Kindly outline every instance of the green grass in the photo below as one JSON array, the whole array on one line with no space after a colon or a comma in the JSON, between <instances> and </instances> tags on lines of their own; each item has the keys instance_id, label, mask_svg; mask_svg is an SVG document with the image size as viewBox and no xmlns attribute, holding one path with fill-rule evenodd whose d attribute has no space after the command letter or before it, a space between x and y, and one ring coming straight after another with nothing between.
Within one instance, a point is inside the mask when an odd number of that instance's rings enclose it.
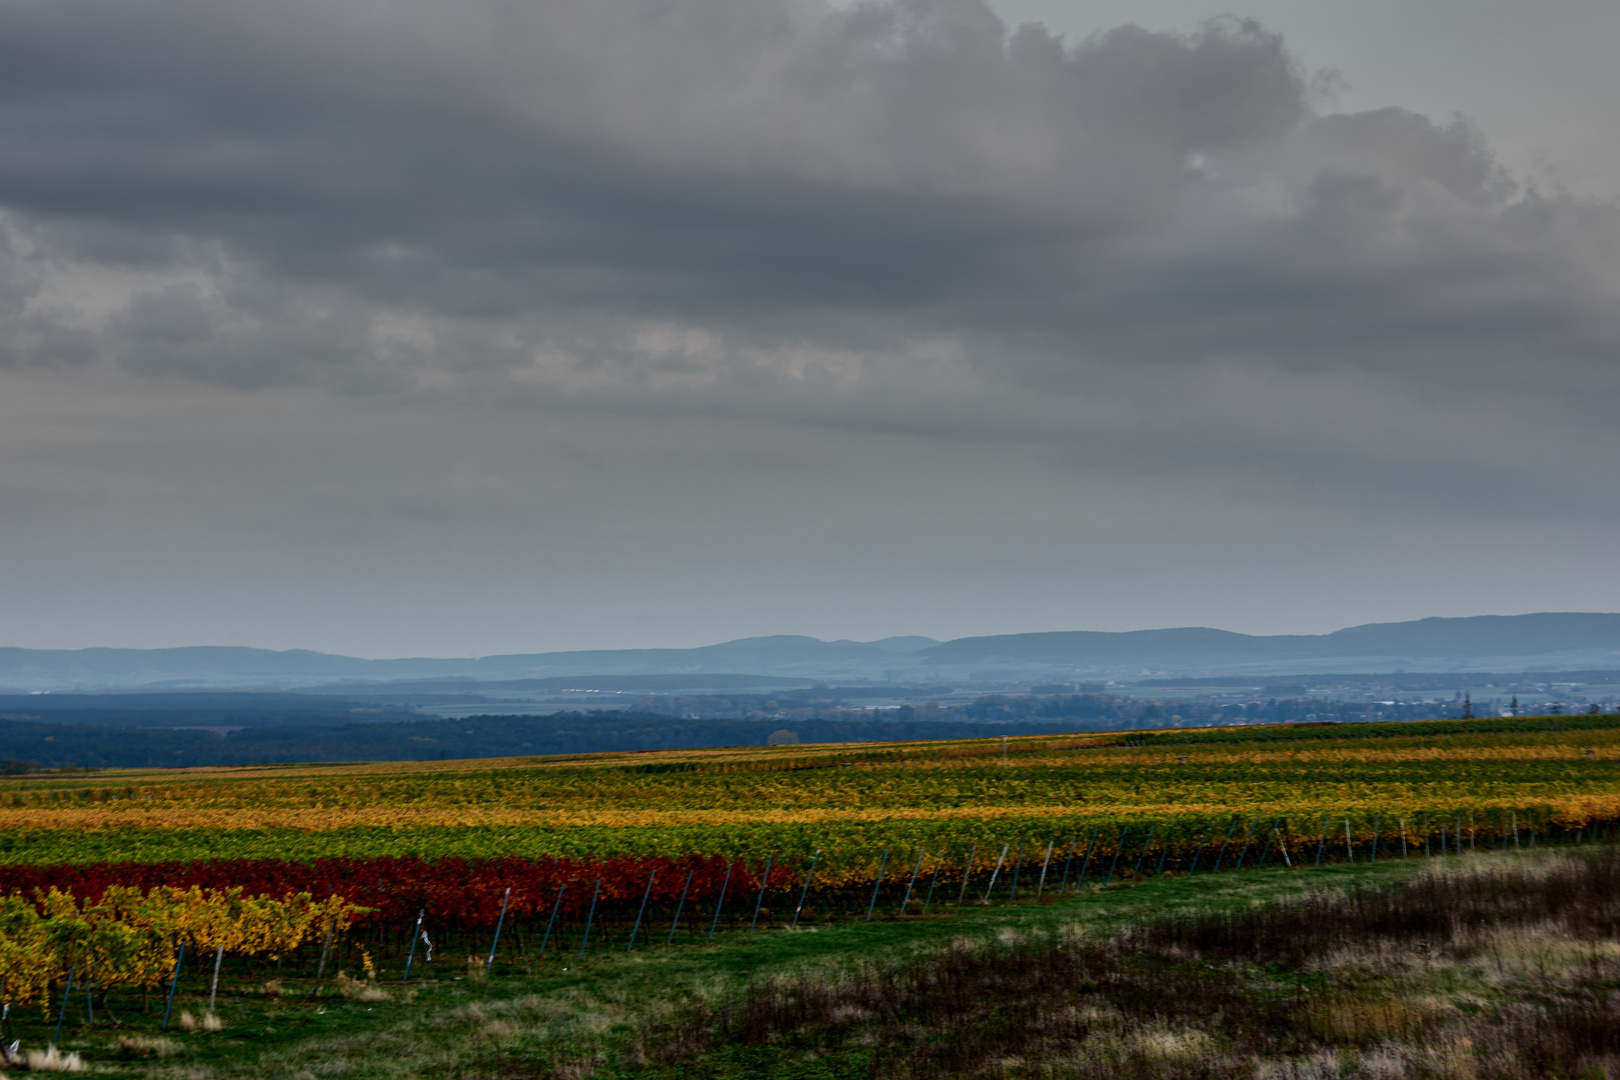
<instances>
[{"instance_id":1,"label":"green grass","mask_svg":"<svg viewBox=\"0 0 1620 1080\"><path fill-rule=\"evenodd\" d=\"M1461 735L1543 735L1585 731L1602 731L1620 728L1620 714L1581 714L1526 717L1489 717L1424 721L1377 721L1342 723L1286 723L1255 725L1238 725L1182 731L1159 729L1125 736L1133 745L1156 746L1231 743L1322 742L1336 743L1354 740L1423 739Z\"/></svg>"},{"instance_id":2,"label":"green grass","mask_svg":"<svg viewBox=\"0 0 1620 1080\"><path fill-rule=\"evenodd\" d=\"M596 1068L615 1075L636 1071L638 1033L697 1000L718 1000L776 976L830 976L876 960L944 947L962 937L990 939L1009 930L1021 935L1080 926L1099 936L1144 917L1181 911L1242 910L1261 902L1346 883L1398 880L1419 870L1426 860L1414 859L1288 872L1273 869L1157 880L1046 901L982 907L970 898L960 911L920 918L841 922L793 932L776 926L753 933L722 933L713 943L662 945L663 931L653 932L654 945L631 954L595 952L582 965L575 954L553 955L526 967L501 964L484 984L468 979L463 956L440 955L431 967L418 958L411 986L403 989L396 969L377 981L387 1001L340 997L329 976L320 998L309 997L309 983L288 979L279 997L260 991L266 972L228 971L220 990L218 1013L224 1030L162 1033L174 1046L167 1057L117 1049L120 1036L155 1037L162 1014L161 994L152 994L143 1013L139 995L122 996L110 1004L122 1026L114 1029L104 1011L93 1028L84 1024L84 998L71 1000L61 1048L80 1051L93 1072L109 1075L173 1075L187 1078L339 1075L355 1078L581 1076ZM206 985L190 966L174 1009L200 1016L206 1005ZM51 1032L34 1011L12 1027L26 1048L43 1046ZM735 1049L731 1068L746 1071L751 1050Z\"/></svg>"}]
</instances>

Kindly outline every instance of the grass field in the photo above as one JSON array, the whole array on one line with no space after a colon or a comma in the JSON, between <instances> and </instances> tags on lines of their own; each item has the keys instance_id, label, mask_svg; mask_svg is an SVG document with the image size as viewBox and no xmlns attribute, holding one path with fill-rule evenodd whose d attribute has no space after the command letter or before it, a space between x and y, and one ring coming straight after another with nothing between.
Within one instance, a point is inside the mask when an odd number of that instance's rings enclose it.
<instances>
[{"instance_id":1,"label":"grass field","mask_svg":"<svg viewBox=\"0 0 1620 1080\"><path fill-rule=\"evenodd\" d=\"M368 983L350 969L316 992L307 973L237 970L226 977L217 1005L218 1031L195 1026L159 1031L163 997L130 998L86 1025L82 1000L70 1005L61 1045L99 1075L172 1077L557 1078L1030 1076L1457 1077L1609 1076L1620 1063L1620 952L1613 937L1620 907L1620 852L1606 844L1581 848L1178 878L1088 892L1050 903L966 907L940 915L790 932L778 928L720 935L713 943L662 945L580 961L571 956L502 964L486 979L479 958L441 954L405 987L394 977ZM175 1014L204 1015L207 984L188 978ZM49 1025L37 1019L14 1028L27 1045L39 1046Z\"/></svg>"}]
</instances>

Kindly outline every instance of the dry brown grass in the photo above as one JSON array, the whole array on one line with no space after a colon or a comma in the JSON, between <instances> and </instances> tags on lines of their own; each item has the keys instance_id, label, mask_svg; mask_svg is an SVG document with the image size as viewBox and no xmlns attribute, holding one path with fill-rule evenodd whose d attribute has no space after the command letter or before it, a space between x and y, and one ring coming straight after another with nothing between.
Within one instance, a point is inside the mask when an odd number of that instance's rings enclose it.
<instances>
[{"instance_id":1,"label":"dry brown grass","mask_svg":"<svg viewBox=\"0 0 1620 1080\"><path fill-rule=\"evenodd\" d=\"M135 1033L121 1033L114 1044L118 1056L132 1058L167 1058L179 1053L182 1049L181 1045L173 1040L159 1036L152 1036Z\"/></svg>"},{"instance_id":2,"label":"dry brown grass","mask_svg":"<svg viewBox=\"0 0 1620 1080\"><path fill-rule=\"evenodd\" d=\"M353 979L340 971L333 982L344 999L368 1002L380 1002L392 1000L391 994L377 986L374 979L365 980Z\"/></svg>"},{"instance_id":3,"label":"dry brown grass","mask_svg":"<svg viewBox=\"0 0 1620 1080\"><path fill-rule=\"evenodd\" d=\"M44 1050L28 1050L25 1055L25 1067L31 1071L79 1072L84 1070L85 1066L78 1052L60 1052L54 1045Z\"/></svg>"},{"instance_id":4,"label":"dry brown grass","mask_svg":"<svg viewBox=\"0 0 1620 1080\"><path fill-rule=\"evenodd\" d=\"M475 985L481 985L488 981L486 962L484 957L474 954L469 954L466 958L465 980Z\"/></svg>"},{"instance_id":5,"label":"dry brown grass","mask_svg":"<svg viewBox=\"0 0 1620 1080\"><path fill-rule=\"evenodd\" d=\"M1535 859L1495 856L1441 863L1397 888L1362 886L1234 911L1151 919L1102 940L1074 931L1043 935L1003 933L920 956L868 964L853 974L765 979L723 1002L699 1005L643 1033L649 1056L671 1070L712 1065L712 1075L745 1075L726 1066L743 1047L772 1047L784 1058L859 1058L859 1075L877 1077L1034 1077L1269 1080L1351 1077L1388 1080L1525 1080L1620 1077L1620 849L1599 848Z\"/></svg>"}]
</instances>

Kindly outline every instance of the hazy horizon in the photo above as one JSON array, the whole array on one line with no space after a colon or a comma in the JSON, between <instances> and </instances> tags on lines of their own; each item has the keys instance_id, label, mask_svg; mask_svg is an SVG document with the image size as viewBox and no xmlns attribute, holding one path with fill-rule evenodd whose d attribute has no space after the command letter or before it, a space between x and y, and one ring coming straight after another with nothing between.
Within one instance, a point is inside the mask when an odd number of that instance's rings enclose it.
<instances>
[{"instance_id":1,"label":"hazy horizon","mask_svg":"<svg viewBox=\"0 0 1620 1080\"><path fill-rule=\"evenodd\" d=\"M132 646L122 645L42 646L0 641L0 648L17 648L29 650L148 649L211 647L262 649L279 652L307 651L366 660L386 660L420 658L464 659L544 653L658 650L685 650L772 638L809 638L828 644L848 643L870 645L898 639L913 638L938 644L965 639L1002 636L997 634L965 634L948 637L920 634L886 635L880 638L827 637L784 631L679 644L665 643L621 645L586 645L556 649L507 649L478 653L465 653L368 655L364 653L316 649L298 645L275 647L242 642L189 642L167 645ZM1219 626L1177 626L1135 627L1113 630L1077 626L1009 631L1009 635L1032 635L1075 632L1126 633L1208 629L1259 637L1288 636L1325 636L1340 630L1387 625L1414 620L1374 620L1369 623L1348 624L1318 631L1287 631L1274 634L1256 634ZM1519 613L1477 613L1461 616L1426 616L1421 618L1514 617L1518 615L1620 615L1620 612L1523 612Z\"/></svg>"}]
</instances>

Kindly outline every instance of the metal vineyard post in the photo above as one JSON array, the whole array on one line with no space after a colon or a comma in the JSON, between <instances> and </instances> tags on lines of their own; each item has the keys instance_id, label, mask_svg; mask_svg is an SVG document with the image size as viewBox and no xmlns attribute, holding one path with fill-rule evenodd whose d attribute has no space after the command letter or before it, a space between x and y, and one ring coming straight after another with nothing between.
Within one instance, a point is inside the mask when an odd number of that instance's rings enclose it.
<instances>
[{"instance_id":1,"label":"metal vineyard post","mask_svg":"<svg viewBox=\"0 0 1620 1080\"><path fill-rule=\"evenodd\" d=\"M1150 828L1148 836L1144 842L1143 847L1133 868L1131 876L1133 880L1138 877L1142 865L1156 833L1156 824Z\"/></svg>"},{"instance_id":2,"label":"metal vineyard post","mask_svg":"<svg viewBox=\"0 0 1620 1080\"><path fill-rule=\"evenodd\" d=\"M1192 876L1195 872L1203 851L1214 834L1215 829L1210 829L1202 833L1194 849L1194 855L1189 866L1188 877Z\"/></svg>"},{"instance_id":3,"label":"metal vineyard post","mask_svg":"<svg viewBox=\"0 0 1620 1080\"><path fill-rule=\"evenodd\" d=\"M491 972L504 922L504 917L509 903L511 888L507 887L503 897L503 901L491 948L486 965L486 976Z\"/></svg>"},{"instance_id":4,"label":"metal vineyard post","mask_svg":"<svg viewBox=\"0 0 1620 1080\"><path fill-rule=\"evenodd\" d=\"M1241 870L1243 865L1246 860L1246 856L1252 841L1253 830L1251 821L1244 822L1245 833L1242 846L1234 872Z\"/></svg>"},{"instance_id":5,"label":"metal vineyard post","mask_svg":"<svg viewBox=\"0 0 1620 1080\"><path fill-rule=\"evenodd\" d=\"M970 850L970 854L964 866L962 883L957 904L959 909L964 899L976 852L978 842L974 841Z\"/></svg>"},{"instance_id":6,"label":"metal vineyard post","mask_svg":"<svg viewBox=\"0 0 1620 1080\"><path fill-rule=\"evenodd\" d=\"M64 990L63 997L58 1023L50 1045L54 1048L58 1043L61 1029L71 994L75 971L70 967Z\"/></svg>"},{"instance_id":7,"label":"metal vineyard post","mask_svg":"<svg viewBox=\"0 0 1620 1080\"><path fill-rule=\"evenodd\" d=\"M311 993L317 997L329 955L332 934L335 920L328 920L326 927L321 955L318 964L316 979Z\"/></svg>"},{"instance_id":8,"label":"metal vineyard post","mask_svg":"<svg viewBox=\"0 0 1620 1080\"><path fill-rule=\"evenodd\" d=\"M559 886L555 903L544 934L540 954L543 956L559 911L566 883Z\"/></svg>"},{"instance_id":9,"label":"metal vineyard post","mask_svg":"<svg viewBox=\"0 0 1620 1080\"><path fill-rule=\"evenodd\" d=\"M734 866L734 861L728 860L721 890L718 897L711 926L710 939L714 937L724 902L730 877Z\"/></svg>"},{"instance_id":10,"label":"metal vineyard post","mask_svg":"<svg viewBox=\"0 0 1620 1080\"><path fill-rule=\"evenodd\" d=\"M220 944L217 949L211 984L209 1003L209 1014L214 1013L220 971L224 949L224 945Z\"/></svg>"},{"instance_id":11,"label":"metal vineyard post","mask_svg":"<svg viewBox=\"0 0 1620 1080\"><path fill-rule=\"evenodd\" d=\"M869 905L866 922L872 921L875 905L882 882L886 865L889 849L885 847Z\"/></svg>"},{"instance_id":12,"label":"metal vineyard post","mask_svg":"<svg viewBox=\"0 0 1620 1080\"><path fill-rule=\"evenodd\" d=\"M666 945L672 944L673 940L695 872L695 867L690 869L673 918Z\"/></svg>"},{"instance_id":13,"label":"metal vineyard post","mask_svg":"<svg viewBox=\"0 0 1620 1080\"><path fill-rule=\"evenodd\" d=\"M1104 888L1107 888L1110 884L1124 849L1125 838L1128 834L1129 826L1122 827L1122 829L1108 874L1105 879Z\"/></svg>"},{"instance_id":14,"label":"metal vineyard post","mask_svg":"<svg viewBox=\"0 0 1620 1080\"><path fill-rule=\"evenodd\" d=\"M652 888L657 876L657 870L651 872L641 905L630 936L627 952L633 951L635 940L646 909Z\"/></svg>"},{"instance_id":15,"label":"metal vineyard post","mask_svg":"<svg viewBox=\"0 0 1620 1080\"><path fill-rule=\"evenodd\" d=\"M171 981L171 986L168 997L163 1024L160 1030L166 1030L169 1023L174 998L185 950L185 940L181 939L179 945L175 968Z\"/></svg>"},{"instance_id":16,"label":"metal vineyard post","mask_svg":"<svg viewBox=\"0 0 1620 1080\"><path fill-rule=\"evenodd\" d=\"M1058 891L1059 896L1064 894L1068 878L1072 865L1075 843L1079 833L1071 834L1071 838L1066 847L1066 856L1064 870Z\"/></svg>"},{"instance_id":17,"label":"metal vineyard post","mask_svg":"<svg viewBox=\"0 0 1620 1080\"><path fill-rule=\"evenodd\" d=\"M998 878L1000 870L1005 860L1005 856L1010 847L1010 843L1004 845L996 866L991 878L985 894L984 901L988 903L991 893Z\"/></svg>"},{"instance_id":18,"label":"metal vineyard post","mask_svg":"<svg viewBox=\"0 0 1620 1080\"><path fill-rule=\"evenodd\" d=\"M762 905L763 899L769 880L774 856L768 856L754 913L750 928L751 934L757 928L757 924Z\"/></svg>"},{"instance_id":19,"label":"metal vineyard post","mask_svg":"<svg viewBox=\"0 0 1620 1080\"><path fill-rule=\"evenodd\" d=\"M1257 869L1263 869L1267 860L1272 840L1276 837L1278 829L1278 823L1274 823L1273 827L1268 834L1264 843L1257 867Z\"/></svg>"},{"instance_id":20,"label":"metal vineyard post","mask_svg":"<svg viewBox=\"0 0 1620 1080\"><path fill-rule=\"evenodd\" d=\"M901 909L903 914L912 894L926 852L924 848L919 851L919 856L902 902Z\"/></svg>"},{"instance_id":21,"label":"metal vineyard post","mask_svg":"<svg viewBox=\"0 0 1620 1080\"><path fill-rule=\"evenodd\" d=\"M931 877L930 884L923 907L922 915L926 916L931 903L931 899L936 887L945 856L942 852L937 861L935 869Z\"/></svg>"},{"instance_id":22,"label":"metal vineyard post","mask_svg":"<svg viewBox=\"0 0 1620 1080\"><path fill-rule=\"evenodd\" d=\"M1217 857L1210 873L1218 873L1221 864L1224 858L1225 852L1238 825L1238 818L1234 817L1230 825L1227 833L1217 854Z\"/></svg>"},{"instance_id":23,"label":"metal vineyard post","mask_svg":"<svg viewBox=\"0 0 1620 1080\"><path fill-rule=\"evenodd\" d=\"M1082 865L1076 888L1078 892L1083 885L1089 866L1090 860L1100 834L1100 827L1095 827L1090 841Z\"/></svg>"},{"instance_id":24,"label":"metal vineyard post","mask_svg":"<svg viewBox=\"0 0 1620 1080\"><path fill-rule=\"evenodd\" d=\"M402 985L408 982L417 942L425 915L425 907L419 913L413 928L407 963L402 981Z\"/></svg>"},{"instance_id":25,"label":"metal vineyard post","mask_svg":"<svg viewBox=\"0 0 1620 1080\"><path fill-rule=\"evenodd\" d=\"M807 895L819 857L819 848L813 854L812 862L808 871L798 904L796 907L791 927L796 929Z\"/></svg>"},{"instance_id":26,"label":"metal vineyard post","mask_svg":"<svg viewBox=\"0 0 1620 1080\"><path fill-rule=\"evenodd\" d=\"M598 877L594 886L588 914L587 925L584 932L579 958L582 962L584 960L590 934L594 919L594 911L600 891L601 877Z\"/></svg>"}]
</instances>

